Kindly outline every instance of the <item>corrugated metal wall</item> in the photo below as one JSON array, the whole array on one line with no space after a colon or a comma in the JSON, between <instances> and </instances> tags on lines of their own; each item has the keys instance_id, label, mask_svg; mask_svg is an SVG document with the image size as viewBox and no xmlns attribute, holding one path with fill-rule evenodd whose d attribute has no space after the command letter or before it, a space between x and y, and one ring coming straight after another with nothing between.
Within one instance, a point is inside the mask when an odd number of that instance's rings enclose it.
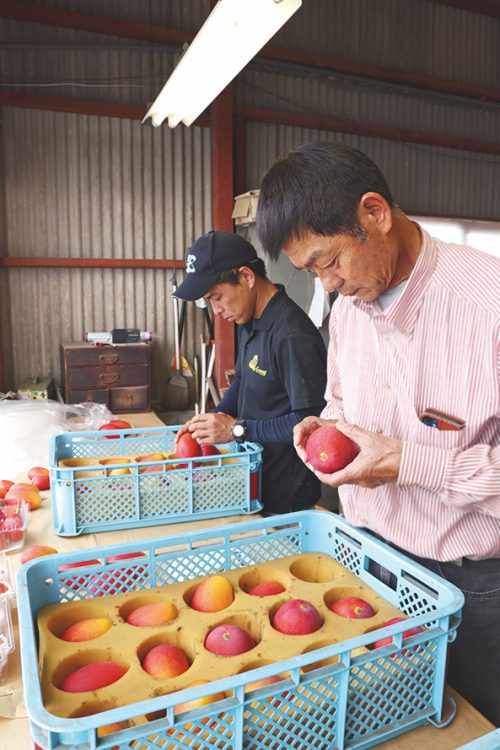
<instances>
[{"instance_id":1,"label":"corrugated metal wall","mask_svg":"<svg viewBox=\"0 0 500 750\"><path fill-rule=\"evenodd\" d=\"M310 0L281 31L279 43L292 48L382 66L389 69L429 75L470 84L500 88L500 20L422 0L400 0L333 2ZM289 70L272 61L248 67L239 77L235 100L239 106L330 118L344 122L362 123L498 144L500 140L500 104L435 93L380 81L354 78L336 73L289 66ZM271 162L287 150L310 140L339 140L366 151L379 165L387 176L396 198L403 209L414 213L500 219L500 156L476 152L281 125L252 122L246 124L245 182L239 190L255 189Z\"/></svg>"},{"instance_id":2,"label":"corrugated metal wall","mask_svg":"<svg viewBox=\"0 0 500 750\"><path fill-rule=\"evenodd\" d=\"M151 129L132 121L3 107L0 194L5 220L0 232L0 255L135 258L181 258L193 239L211 226L210 132L204 128ZM171 355L172 327L168 307L171 273L160 270L11 269L0 271L0 331L7 384L12 387L34 372L59 372L58 342L81 338L85 330L134 325L160 333L154 361L153 397L160 400ZM273 45L500 89L500 20L423 0L304 0L302 8L272 41ZM0 86L10 91L132 104L147 109L174 65L179 51L135 40L0 18ZM257 62L240 75L234 85L235 104L396 127L498 143L500 132L500 105L457 98L315 70ZM500 218L500 158L484 154L279 125L250 122L246 124L246 152L236 157L245 162L245 189L255 188L274 157L307 140L336 137L366 151L385 171L401 208L415 213ZM196 31L210 13L211 0L109 0L35 0L38 5ZM192 310L189 326L190 355L201 327Z\"/></svg>"},{"instance_id":3,"label":"corrugated metal wall","mask_svg":"<svg viewBox=\"0 0 500 750\"><path fill-rule=\"evenodd\" d=\"M207 128L155 129L143 126L137 121L11 108L3 108L3 148L6 190L5 202L8 255L14 256L182 259L195 237L207 230L211 223L210 178L210 133ZM52 373L59 380L59 342L80 341L87 330L109 330L114 327L137 327L160 334L153 351L153 399L161 400L172 353L171 271L135 269L11 269L1 275L8 275L8 305L2 308L2 335L6 380L14 386L30 375ZM201 329L201 318L190 305L186 334L190 356Z\"/></svg>"}]
</instances>

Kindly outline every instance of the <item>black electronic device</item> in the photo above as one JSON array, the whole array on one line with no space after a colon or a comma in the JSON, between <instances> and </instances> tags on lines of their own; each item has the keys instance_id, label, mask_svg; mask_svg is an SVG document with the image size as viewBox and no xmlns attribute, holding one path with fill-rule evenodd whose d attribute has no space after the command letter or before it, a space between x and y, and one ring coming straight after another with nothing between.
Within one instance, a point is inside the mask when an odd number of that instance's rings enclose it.
<instances>
[{"instance_id":1,"label":"black electronic device","mask_svg":"<svg viewBox=\"0 0 500 750\"><path fill-rule=\"evenodd\" d=\"M134 343L139 343L141 339L140 336L140 330L133 328L129 328L125 329L112 329L111 334L113 344Z\"/></svg>"}]
</instances>

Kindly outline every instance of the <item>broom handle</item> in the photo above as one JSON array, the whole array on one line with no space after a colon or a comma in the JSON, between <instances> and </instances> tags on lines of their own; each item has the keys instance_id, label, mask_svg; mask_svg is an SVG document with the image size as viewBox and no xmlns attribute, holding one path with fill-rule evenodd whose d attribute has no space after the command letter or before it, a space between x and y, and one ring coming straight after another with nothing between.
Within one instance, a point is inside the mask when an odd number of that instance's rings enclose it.
<instances>
[{"instance_id":1,"label":"broom handle","mask_svg":"<svg viewBox=\"0 0 500 750\"><path fill-rule=\"evenodd\" d=\"M209 390L209 380L212 376L215 360L215 342L213 342L210 354L209 359L207 370L205 388L205 399L208 394Z\"/></svg>"},{"instance_id":2,"label":"broom handle","mask_svg":"<svg viewBox=\"0 0 500 750\"><path fill-rule=\"evenodd\" d=\"M178 322L178 316L177 297L172 296L173 307L174 325L174 339L175 347L176 369L179 374L181 370L180 351L179 339Z\"/></svg>"},{"instance_id":3,"label":"broom handle","mask_svg":"<svg viewBox=\"0 0 500 750\"><path fill-rule=\"evenodd\" d=\"M206 408L206 344L202 339L201 346L201 380L202 384L201 395L201 405L200 412L204 415Z\"/></svg>"}]
</instances>

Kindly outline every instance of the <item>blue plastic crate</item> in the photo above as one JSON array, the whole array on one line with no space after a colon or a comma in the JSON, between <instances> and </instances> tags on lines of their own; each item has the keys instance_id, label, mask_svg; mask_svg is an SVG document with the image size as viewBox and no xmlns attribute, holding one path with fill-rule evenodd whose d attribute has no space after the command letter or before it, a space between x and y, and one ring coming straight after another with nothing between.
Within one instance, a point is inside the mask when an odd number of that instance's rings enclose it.
<instances>
[{"instance_id":1,"label":"blue plastic crate","mask_svg":"<svg viewBox=\"0 0 500 750\"><path fill-rule=\"evenodd\" d=\"M119 431L78 432L58 435L52 438L50 450L50 469L53 527L55 535L67 536L242 514L251 514L260 510L260 478L263 448L258 444L247 442L240 445L234 442L218 446L222 455L180 459L136 461L137 457L174 454L175 438L180 426L158 428L135 428ZM126 466L120 463L121 457L130 459ZM105 464L111 457L117 460ZM122 469L128 473L117 474Z\"/></svg>"},{"instance_id":2,"label":"blue plastic crate","mask_svg":"<svg viewBox=\"0 0 500 750\"><path fill-rule=\"evenodd\" d=\"M111 748L145 750L186 750L216 748L223 750L312 750L368 748L425 723L442 725L452 718L455 708L444 700L447 644L455 638L464 597L457 588L329 512L305 511L281 517L261 519L162 538L44 557L22 566L17 577L23 680L27 688L25 698L34 740L46 750ZM38 666L36 615L40 608L56 602L81 600L98 594L96 586L103 586L103 593L126 593L146 590L228 570L234 570L308 552L323 552L331 556L410 618L411 626L423 626L426 630L403 640L403 632L409 628L408 620L335 644L203 685L80 718L62 719L51 714L43 707ZM97 728L121 721L128 721L161 710L166 711L166 716L139 726L131 726L106 737L98 737ZM176 716L173 711L179 703L224 691L227 698ZM247 693L244 687L254 681L286 673L287 679ZM60 572L59 565L88 560L90 555L99 563ZM145 552L136 560L105 562L112 555ZM376 640L387 635L393 636L392 644L371 650ZM338 662L308 670L311 665L338 655ZM364 647L355 657L352 650Z\"/></svg>"},{"instance_id":3,"label":"blue plastic crate","mask_svg":"<svg viewBox=\"0 0 500 750\"><path fill-rule=\"evenodd\" d=\"M500 750L500 729L496 729L488 733L465 745L461 746L456 750Z\"/></svg>"}]
</instances>

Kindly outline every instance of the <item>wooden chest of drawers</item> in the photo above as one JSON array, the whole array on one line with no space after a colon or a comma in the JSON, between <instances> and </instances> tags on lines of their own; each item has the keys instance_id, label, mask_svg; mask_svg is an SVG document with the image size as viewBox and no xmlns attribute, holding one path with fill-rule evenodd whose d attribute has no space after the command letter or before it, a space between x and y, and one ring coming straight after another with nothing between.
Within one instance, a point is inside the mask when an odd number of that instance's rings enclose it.
<instances>
[{"instance_id":1,"label":"wooden chest of drawers","mask_svg":"<svg viewBox=\"0 0 500 750\"><path fill-rule=\"evenodd\" d=\"M65 403L78 403L86 401L92 401L105 404L114 413L150 411L150 347L147 343L123 344L101 347L86 343L72 343L60 345L62 383Z\"/></svg>"}]
</instances>

